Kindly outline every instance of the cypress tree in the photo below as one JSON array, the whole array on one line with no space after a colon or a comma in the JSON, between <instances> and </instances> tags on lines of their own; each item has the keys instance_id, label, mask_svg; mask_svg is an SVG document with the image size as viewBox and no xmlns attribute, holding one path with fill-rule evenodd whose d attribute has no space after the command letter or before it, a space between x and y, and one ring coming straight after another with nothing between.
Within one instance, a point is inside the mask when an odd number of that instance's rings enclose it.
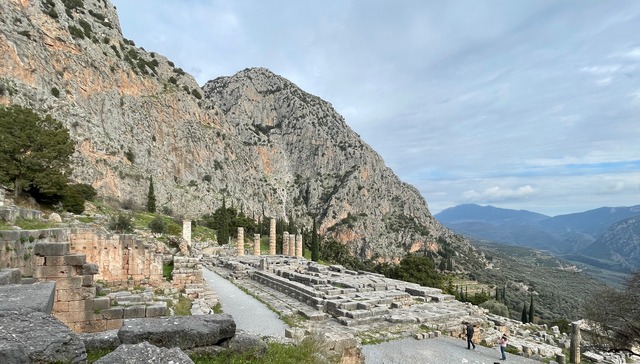
<instances>
[{"instance_id":1,"label":"cypress tree","mask_svg":"<svg viewBox=\"0 0 640 364\"><path fill-rule=\"evenodd\" d=\"M311 257L312 261L318 261L320 253L318 238L317 233L316 219L314 216L313 220L313 224L311 242Z\"/></svg>"},{"instance_id":2,"label":"cypress tree","mask_svg":"<svg viewBox=\"0 0 640 364\"><path fill-rule=\"evenodd\" d=\"M535 313L534 309L533 294L531 294L530 304L529 309L529 313L528 318L529 322L533 323L534 321L534 313Z\"/></svg>"},{"instance_id":3,"label":"cypress tree","mask_svg":"<svg viewBox=\"0 0 640 364\"><path fill-rule=\"evenodd\" d=\"M522 323L526 323L525 324L529 322L527 312L526 302L525 304L524 302L523 307L521 319Z\"/></svg>"},{"instance_id":4,"label":"cypress tree","mask_svg":"<svg viewBox=\"0 0 640 364\"><path fill-rule=\"evenodd\" d=\"M147 199L147 211L151 213L155 213L156 211L156 201L154 189L153 179L154 178L150 177L149 182L148 194Z\"/></svg>"}]
</instances>

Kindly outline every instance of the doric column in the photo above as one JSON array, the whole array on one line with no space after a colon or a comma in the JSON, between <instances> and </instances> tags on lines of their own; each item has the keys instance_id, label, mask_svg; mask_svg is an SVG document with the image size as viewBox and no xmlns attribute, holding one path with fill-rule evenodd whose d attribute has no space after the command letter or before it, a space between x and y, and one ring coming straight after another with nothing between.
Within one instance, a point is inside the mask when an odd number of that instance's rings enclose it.
<instances>
[{"instance_id":1,"label":"doric column","mask_svg":"<svg viewBox=\"0 0 640 364\"><path fill-rule=\"evenodd\" d=\"M238 227L237 233L238 237L237 242L237 256L243 256L244 254L244 231L243 227Z\"/></svg>"},{"instance_id":2,"label":"doric column","mask_svg":"<svg viewBox=\"0 0 640 364\"><path fill-rule=\"evenodd\" d=\"M253 251L253 255L258 256L260 255L260 234L255 233L254 236L254 242Z\"/></svg>"},{"instance_id":3,"label":"doric column","mask_svg":"<svg viewBox=\"0 0 640 364\"><path fill-rule=\"evenodd\" d=\"M302 234L297 234L296 237L296 257L301 258L303 257L303 247Z\"/></svg>"},{"instance_id":4,"label":"doric column","mask_svg":"<svg viewBox=\"0 0 640 364\"><path fill-rule=\"evenodd\" d=\"M276 220L273 218L271 218L270 223L269 247L269 255L273 256L276 255Z\"/></svg>"},{"instance_id":5,"label":"doric column","mask_svg":"<svg viewBox=\"0 0 640 364\"><path fill-rule=\"evenodd\" d=\"M184 240L189 244L187 245L191 245L191 220L183 220L182 236Z\"/></svg>"},{"instance_id":6,"label":"doric column","mask_svg":"<svg viewBox=\"0 0 640 364\"><path fill-rule=\"evenodd\" d=\"M286 255L285 256L290 254L289 249L289 234L286 230L284 233L283 231L282 255Z\"/></svg>"},{"instance_id":7,"label":"doric column","mask_svg":"<svg viewBox=\"0 0 640 364\"><path fill-rule=\"evenodd\" d=\"M579 322L572 322L572 330L570 346L570 363L575 364L580 364L581 360L580 356L580 352L581 336Z\"/></svg>"},{"instance_id":8,"label":"doric column","mask_svg":"<svg viewBox=\"0 0 640 364\"><path fill-rule=\"evenodd\" d=\"M296 254L295 240L295 236L294 234L290 234L289 237L289 255L291 256L295 256Z\"/></svg>"}]
</instances>

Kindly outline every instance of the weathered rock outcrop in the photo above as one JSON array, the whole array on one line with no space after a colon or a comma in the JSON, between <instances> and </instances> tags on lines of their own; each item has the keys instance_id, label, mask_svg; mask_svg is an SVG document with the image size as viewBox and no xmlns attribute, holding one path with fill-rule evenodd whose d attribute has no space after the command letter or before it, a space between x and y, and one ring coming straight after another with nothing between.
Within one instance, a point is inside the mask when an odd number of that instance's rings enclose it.
<instances>
[{"instance_id":1,"label":"weathered rock outcrop","mask_svg":"<svg viewBox=\"0 0 640 364\"><path fill-rule=\"evenodd\" d=\"M287 80L265 69L247 69L231 77L218 78L200 88L194 79L161 55L136 47L132 41L123 38L115 8L108 0L86 0L79 6L57 0L43 1L5 0L0 6L0 104L20 104L53 116L66 126L77 146L73 159L75 181L92 184L102 196L121 201L131 199L142 206L146 200L149 178L153 177L157 205L189 217L195 217L221 206L224 197L229 205L241 206L246 216L294 218L298 226L312 227L311 216L318 216L320 232L348 245L353 253L368 258L393 259L415 251L430 251L437 254L447 251L470 252L469 244L445 228L432 217L424 199L415 188L401 181L384 163L381 157L362 141L328 103L303 91ZM458 264L467 258L462 255L455 259Z\"/></svg>"},{"instance_id":2,"label":"weathered rock outcrop","mask_svg":"<svg viewBox=\"0 0 640 364\"><path fill-rule=\"evenodd\" d=\"M86 363L86 353L84 344L78 336L60 321L47 313L25 309L14 309L12 310L0 310L0 363L51 363L55 362L66 363Z\"/></svg>"},{"instance_id":3,"label":"weathered rock outcrop","mask_svg":"<svg viewBox=\"0 0 640 364\"><path fill-rule=\"evenodd\" d=\"M135 344L146 342L157 346L170 348L175 347L186 349L197 347L217 345L233 337L236 330L236 325L231 315L223 314L219 315L183 316L136 319L125 320L123 327L118 332L118 336L122 344Z\"/></svg>"},{"instance_id":4,"label":"weathered rock outcrop","mask_svg":"<svg viewBox=\"0 0 640 364\"><path fill-rule=\"evenodd\" d=\"M152 345L147 342L136 344L127 344L119 346L116 350L97 360L95 364L118 364L123 363L136 364L159 363L188 364L193 364L193 361L183 351L176 347L170 348L159 347Z\"/></svg>"}]
</instances>

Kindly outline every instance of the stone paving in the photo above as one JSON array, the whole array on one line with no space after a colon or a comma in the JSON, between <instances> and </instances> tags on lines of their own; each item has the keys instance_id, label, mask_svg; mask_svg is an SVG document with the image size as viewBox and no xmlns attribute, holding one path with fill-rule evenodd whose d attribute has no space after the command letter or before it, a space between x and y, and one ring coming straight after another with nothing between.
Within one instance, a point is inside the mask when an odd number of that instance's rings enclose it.
<instances>
[{"instance_id":1,"label":"stone paving","mask_svg":"<svg viewBox=\"0 0 640 364\"><path fill-rule=\"evenodd\" d=\"M386 278L379 274L349 271L340 266L322 266L306 260L287 257L268 257L244 256L240 257L205 257L202 261L207 268L230 280L270 306L284 317L295 317L299 315L307 319L299 324L309 330L340 332L358 337L362 342L376 342L416 335L431 331L462 332L462 321L486 323L485 311L475 306L457 301L450 295L443 294L441 290Z\"/></svg>"}]
</instances>

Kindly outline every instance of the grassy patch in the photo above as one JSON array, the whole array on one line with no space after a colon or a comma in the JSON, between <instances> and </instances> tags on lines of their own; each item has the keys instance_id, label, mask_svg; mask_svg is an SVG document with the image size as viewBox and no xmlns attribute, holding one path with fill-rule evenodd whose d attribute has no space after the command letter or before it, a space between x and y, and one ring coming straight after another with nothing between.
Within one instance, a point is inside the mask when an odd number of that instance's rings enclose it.
<instances>
[{"instance_id":1,"label":"grassy patch","mask_svg":"<svg viewBox=\"0 0 640 364\"><path fill-rule=\"evenodd\" d=\"M317 341L310 339L306 339L297 345L289 345L278 343L270 343L266 354L262 357L257 357L251 354L233 355L225 352L213 357L210 356L194 355L190 358L197 364L269 364L273 363L284 364L297 364L301 363L312 364L335 364L339 363L338 357L327 361L316 353L322 352L322 345Z\"/></svg>"},{"instance_id":2,"label":"grassy patch","mask_svg":"<svg viewBox=\"0 0 640 364\"><path fill-rule=\"evenodd\" d=\"M212 309L215 314L222 314L223 312L223 310L221 305L219 302L214 306L213 305Z\"/></svg>"},{"instance_id":3,"label":"grassy patch","mask_svg":"<svg viewBox=\"0 0 640 364\"><path fill-rule=\"evenodd\" d=\"M185 297L181 296L180 296L177 303L173 306L175 316L191 316L191 309L192 301Z\"/></svg>"},{"instance_id":4,"label":"grassy patch","mask_svg":"<svg viewBox=\"0 0 640 364\"><path fill-rule=\"evenodd\" d=\"M51 228L55 226L55 223L48 222L37 220L26 219L18 218L14 225L7 224L6 222L0 222L0 230L9 230L13 226L18 226L19 227L25 230L38 230Z\"/></svg>"},{"instance_id":5,"label":"grassy patch","mask_svg":"<svg viewBox=\"0 0 640 364\"><path fill-rule=\"evenodd\" d=\"M167 281L171 281L172 277L172 274L174 267L173 263L166 263L168 264L163 264L163 276Z\"/></svg>"},{"instance_id":6,"label":"grassy patch","mask_svg":"<svg viewBox=\"0 0 640 364\"><path fill-rule=\"evenodd\" d=\"M113 351L110 349L96 349L98 350L93 350L87 351L87 363L91 364L108 354Z\"/></svg>"}]
</instances>

